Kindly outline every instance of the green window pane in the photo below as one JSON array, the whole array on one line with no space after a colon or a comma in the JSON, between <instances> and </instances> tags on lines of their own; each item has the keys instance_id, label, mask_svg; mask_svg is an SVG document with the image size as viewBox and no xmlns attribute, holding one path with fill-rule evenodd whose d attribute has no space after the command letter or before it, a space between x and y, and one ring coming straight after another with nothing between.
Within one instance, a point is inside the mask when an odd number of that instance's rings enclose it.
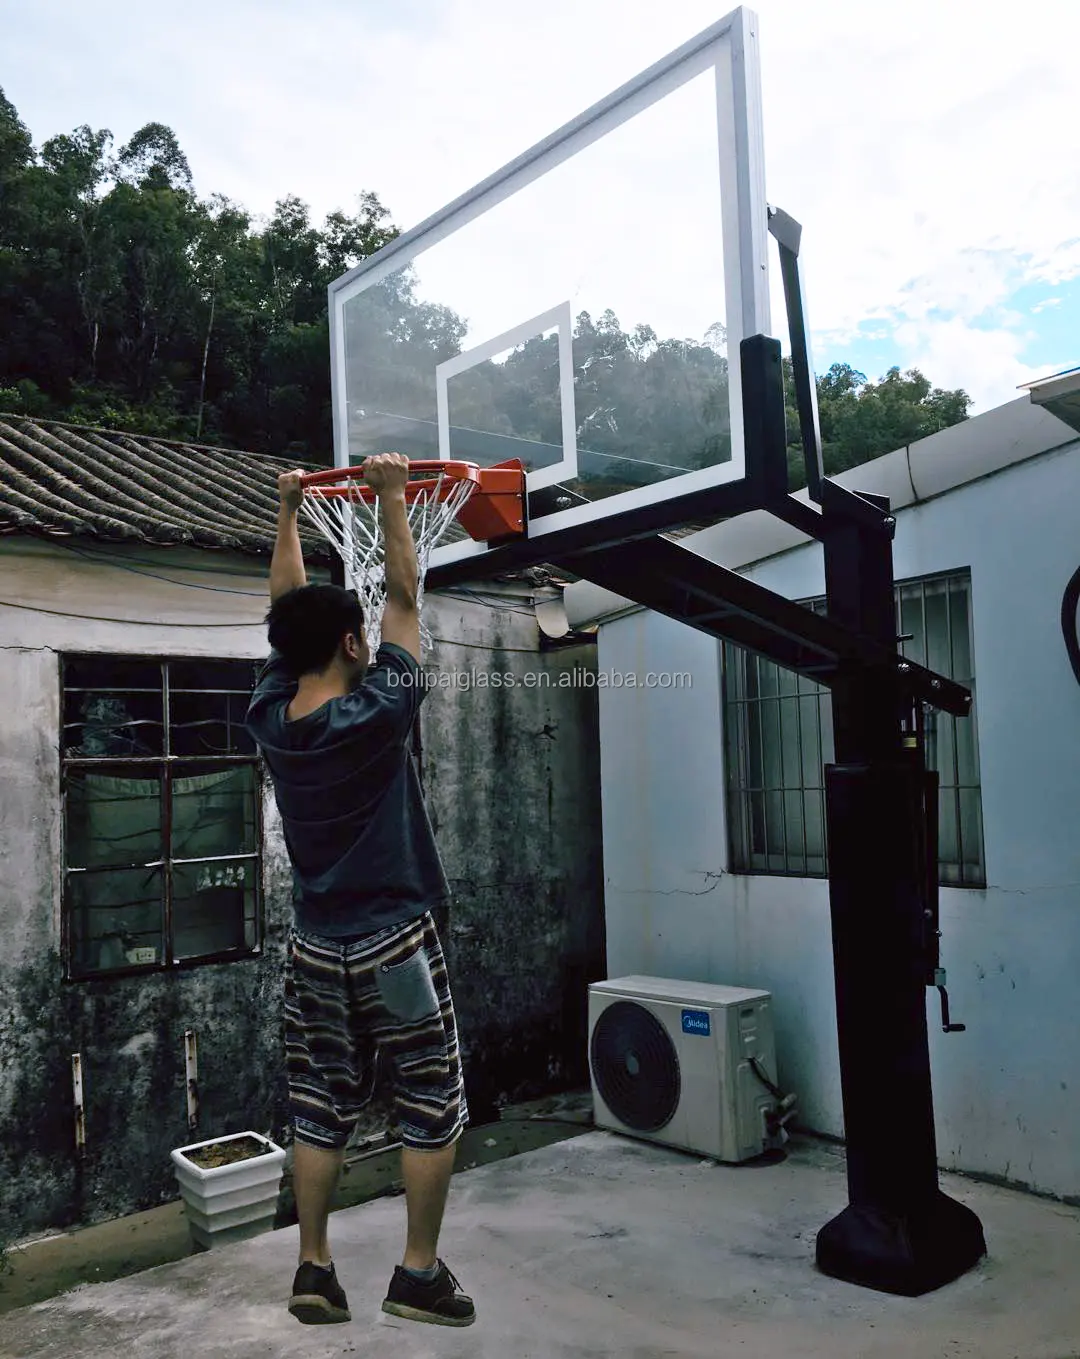
<instances>
[{"instance_id":1,"label":"green window pane","mask_svg":"<svg viewBox=\"0 0 1080 1359\"><path fill-rule=\"evenodd\" d=\"M179 764L171 782L172 797L171 820L171 858L189 859L254 852L258 849L257 799L258 791L255 767L248 765L225 768L192 764Z\"/></svg>"},{"instance_id":2,"label":"green window pane","mask_svg":"<svg viewBox=\"0 0 1080 1359\"><path fill-rule=\"evenodd\" d=\"M253 860L216 860L212 862L176 865L173 869L172 902L174 957L178 960L253 948L256 943L257 863Z\"/></svg>"},{"instance_id":3,"label":"green window pane","mask_svg":"<svg viewBox=\"0 0 1080 1359\"><path fill-rule=\"evenodd\" d=\"M72 958L76 972L98 972L156 963L161 960L163 911L162 898L163 872L158 868L113 869L68 874L67 887L71 929Z\"/></svg>"},{"instance_id":4,"label":"green window pane","mask_svg":"<svg viewBox=\"0 0 1080 1359\"><path fill-rule=\"evenodd\" d=\"M163 857L160 781L157 777L127 777L123 772L100 768L76 768L68 769L66 776L66 858L68 867L91 868L151 863Z\"/></svg>"}]
</instances>

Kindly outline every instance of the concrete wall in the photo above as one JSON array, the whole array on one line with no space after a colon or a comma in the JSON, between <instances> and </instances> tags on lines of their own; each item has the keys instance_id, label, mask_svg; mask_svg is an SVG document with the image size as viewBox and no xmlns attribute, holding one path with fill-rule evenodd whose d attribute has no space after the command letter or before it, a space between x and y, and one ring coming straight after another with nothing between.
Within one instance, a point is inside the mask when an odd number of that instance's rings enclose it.
<instances>
[{"instance_id":1,"label":"concrete wall","mask_svg":"<svg viewBox=\"0 0 1080 1359\"><path fill-rule=\"evenodd\" d=\"M198 1034L203 1138L245 1128L284 1135L280 982L291 909L290 877L272 794L264 795L264 947L261 957L142 976L68 983L62 980L59 743L59 655L66 651L214 657L259 657L265 654L266 567L222 554L50 545L11 537L0 541L0 676L7 702L0 708L0 1235L16 1238L54 1227L103 1219L177 1197L168 1151L188 1141L182 1038L189 1027ZM447 940L456 975L474 1118L504 1095L542 1093L582 1079L584 980L603 973L594 692L513 689L480 697L436 688L425 701L422 725L427 784L448 873L458 893ZM526 601L429 601L437 634L496 648L469 653L473 664L504 667L561 670L574 663L568 652L537 656L537 630ZM75 1163L71 1053L83 1054L88 1149L81 1167Z\"/></svg>"},{"instance_id":2,"label":"concrete wall","mask_svg":"<svg viewBox=\"0 0 1080 1359\"><path fill-rule=\"evenodd\" d=\"M422 709L423 771L428 804L453 894L448 942L474 1121L483 1121L498 1103L589 1083L586 1046L587 984L604 975L600 792L597 690L581 681L596 670L594 645L538 653L536 617L520 601L493 608L467 598L430 598L424 615L437 641L426 659L435 680Z\"/></svg>"},{"instance_id":3,"label":"concrete wall","mask_svg":"<svg viewBox=\"0 0 1080 1359\"><path fill-rule=\"evenodd\" d=\"M895 552L897 579L966 567L971 569L978 723L987 878L985 890L942 889L942 947L954 1017L968 1025L966 1034L942 1035L936 995L928 994L940 1161L944 1166L991 1175L1064 1197L1080 1197L1080 1068L1078 976L1080 972L1080 692L1069 667L1058 624L1062 591L1079 562L1080 446L1075 442L899 513ZM717 648L708 638L655 615L636 612L600 627L599 667L665 670L685 656L695 669L691 701L623 689L601 692L605 882L609 976L638 972L765 987L774 993L782 1081L799 1092L803 1123L826 1134L843 1134L826 882L729 874L722 777L722 726ZM746 570L753 579L794 599L824 592L820 548L809 545Z\"/></svg>"}]
</instances>

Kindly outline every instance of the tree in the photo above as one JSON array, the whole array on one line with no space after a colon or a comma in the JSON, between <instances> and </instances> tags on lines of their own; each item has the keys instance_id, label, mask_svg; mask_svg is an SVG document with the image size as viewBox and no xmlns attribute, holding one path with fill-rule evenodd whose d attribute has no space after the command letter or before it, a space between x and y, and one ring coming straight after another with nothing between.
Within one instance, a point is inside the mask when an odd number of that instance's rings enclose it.
<instances>
[{"instance_id":1,"label":"tree","mask_svg":"<svg viewBox=\"0 0 1080 1359\"><path fill-rule=\"evenodd\" d=\"M220 411L217 401L208 402L208 393L221 394L233 381L250 376L248 319L258 313L259 248L250 233L250 217L242 208L217 194L207 203L197 205L201 220L190 262L198 295L199 377L194 436L197 440L204 438L204 422L219 433Z\"/></svg>"},{"instance_id":2,"label":"tree","mask_svg":"<svg viewBox=\"0 0 1080 1359\"><path fill-rule=\"evenodd\" d=\"M397 229L388 223L389 213L373 192L362 192L359 196L359 211L351 217L337 210L328 215L322 232L321 249L321 263L328 283L346 273L363 259L375 253L397 235Z\"/></svg>"},{"instance_id":3,"label":"tree","mask_svg":"<svg viewBox=\"0 0 1080 1359\"><path fill-rule=\"evenodd\" d=\"M91 377L95 376L101 335L116 294L119 272L116 251L111 249L101 204L101 190L111 171L107 154L113 135L107 130L93 130L85 124L69 135L61 134L44 143L41 152L41 165L27 175L30 198L36 211L33 225L40 244L46 248L47 291L59 293L52 305L62 328L82 331L82 346L73 334L72 368L87 366Z\"/></svg>"},{"instance_id":4,"label":"tree","mask_svg":"<svg viewBox=\"0 0 1080 1359\"><path fill-rule=\"evenodd\" d=\"M152 122L141 128L119 152L116 161L116 178L135 186L191 192L194 185L189 165L172 130L160 123Z\"/></svg>"},{"instance_id":5,"label":"tree","mask_svg":"<svg viewBox=\"0 0 1080 1359\"><path fill-rule=\"evenodd\" d=\"M0 322L8 322L0 325L0 384L31 380L18 364L24 347L23 327L14 321L23 295L28 269L25 181L28 168L34 164L35 155L29 131L19 118L16 110L0 88ZM16 385L5 387L8 402L16 402Z\"/></svg>"},{"instance_id":6,"label":"tree","mask_svg":"<svg viewBox=\"0 0 1080 1359\"><path fill-rule=\"evenodd\" d=\"M20 119L15 108L0 89L0 214L4 213L8 200L8 196L14 189L22 172L33 162L34 154L30 133Z\"/></svg>"},{"instance_id":7,"label":"tree","mask_svg":"<svg viewBox=\"0 0 1080 1359\"><path fill-rule=\"evenodd\" d=\"M333 212L320 229L300 199L283 197L268 222L256 225L242 208L217 195L201 202L195 194L188 162L170 127L147 122L113 155L111 132L84 127L48 140L37 154L16 110L0 92L0 409L53 415L276 451L287 449L328 461L332 447L326 289L331 281L395 236L396 230L374 192L361 193L356 213ZM438 309L427 307L414 320L419 328L436 321Z\"/></svg>"},{"instance_id":8,"label":"tree","mask_svg":"<svg viewBox=\"0 0 1080 1359\"><path fill-rule=\"evenodd\" d=\"M903 373L893 366L878 383L868 382L863 374L846 365L833 365L818 383L818 402L826 470L833 475L966 419L972 401L964 391L935 388L917 368Z\"/></svg>"}]
</instances>

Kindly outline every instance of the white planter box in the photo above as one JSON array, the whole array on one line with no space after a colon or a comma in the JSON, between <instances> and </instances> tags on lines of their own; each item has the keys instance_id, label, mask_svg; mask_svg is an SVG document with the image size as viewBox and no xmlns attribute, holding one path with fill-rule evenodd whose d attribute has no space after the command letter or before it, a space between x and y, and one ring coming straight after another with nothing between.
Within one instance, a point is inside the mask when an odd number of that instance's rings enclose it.
<instances>
[{"instance_id":1,"label":"white planter box","mask_svg":"<svg viewBox=\"0 0 1080 1359\"><path fill-rule=\"evenodd\" d=\"M284 1150L262 1135L249 1131L212 1139L171 1151L171 1156L187 1213L193 1242L201 1248L250 1237L271 1227L276 1212L280 1183L286 1158ZM204 1147L240 1140L250 1137L265 1146L265 1153L232 1164L205 1169L190 1160L188 1154Z\"/></svg>"}]
</instances>

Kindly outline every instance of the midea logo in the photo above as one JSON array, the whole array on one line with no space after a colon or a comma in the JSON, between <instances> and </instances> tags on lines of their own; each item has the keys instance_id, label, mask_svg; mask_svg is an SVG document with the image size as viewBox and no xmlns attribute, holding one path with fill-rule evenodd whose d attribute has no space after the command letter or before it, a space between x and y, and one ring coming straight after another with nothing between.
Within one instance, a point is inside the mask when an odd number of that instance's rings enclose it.
<instances>
[{"instance_id":1,"label":"midea logo","mask_svg":"<svg viewBox=\"0 0 1080 1359\"><path fill-rule=\"evenodd\" d=\"M682 1010L682 1029L684 1033L708 1036L711 1032L710 1017L708 1012L691 1010Z\"/></svg>"}]
</instances>

